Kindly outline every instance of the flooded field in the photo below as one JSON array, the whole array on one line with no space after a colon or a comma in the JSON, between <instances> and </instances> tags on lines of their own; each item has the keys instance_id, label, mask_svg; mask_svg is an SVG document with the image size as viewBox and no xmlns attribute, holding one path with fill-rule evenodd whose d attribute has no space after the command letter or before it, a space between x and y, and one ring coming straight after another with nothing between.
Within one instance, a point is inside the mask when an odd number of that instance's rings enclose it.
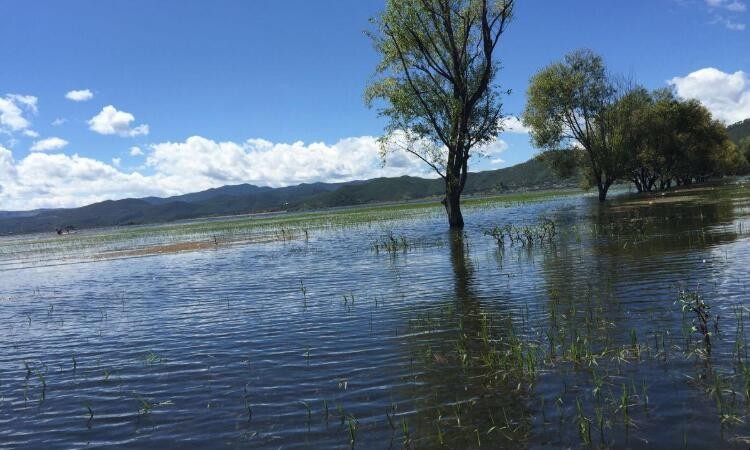
<instances>
[{"instance_id":1,"label":"flooded field","mask_svg":"<svg viewBox=\"0 0 750 450\"><path fill-rule=\"evenodd\" d=\"M57 239L46 236L2 238L0 246L0 426L0 448L353 448L747 448L750 443L750 366L745 325L750 326L750 299L747 288L750 262L750 184L741 181L725 186L699 187L652 198L619 196L603 207L592 196L532 196L505 201L474 201L465 212L466 230L457 234L448 232L443 213L435 204L400 206L257 219L251 218L89 232Z\"/></svg>"}]
</instances>

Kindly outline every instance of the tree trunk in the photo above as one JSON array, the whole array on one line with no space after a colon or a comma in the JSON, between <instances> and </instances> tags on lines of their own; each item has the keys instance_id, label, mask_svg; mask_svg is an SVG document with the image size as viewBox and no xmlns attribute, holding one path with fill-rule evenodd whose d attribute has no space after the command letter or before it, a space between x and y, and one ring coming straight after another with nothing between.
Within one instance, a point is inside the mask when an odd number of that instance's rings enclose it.
<instances>
[{"instance_id":1,"label":"tree trunk","mask_svg":"<svg viewBox=\"0 0 750 450\"><path fill-rule=\"evenodd\" d=\"M642 193L644 190L643 186L640 179L638 175L634 175L631 180L635 186L636 188L638 193Z\"/></svg>"},{"instance_id":2,"label":"tree trunk","mask_svg":"<svg viewBox=\"0 0 750 450\"><path fill-rule=\"evenodd\" d=\"M612 183L609 179L601 179L604 178L601 174L597 178L598 197L600 202L605 202L606 200L608 190Z\"/></svg>"},{"instance_id":3,"label":"tree trunk","mask_svg":"<svg viewBox=\"0 0 750 450\"><path fill-rule=\"evenodd\" d=\"M450 229L460 229L464 227L464 223L460 205L460 198L461 192L457 190L453 190L448 186L446 186L446 195L442 202L444 205L447 213Z\"/></svg>"},{"instance_id":4,"label":"tree trunk","mask_svg":"<svg viewBox=\"0 0 750 450\"><path fill-rule=\"evenodd\" d=\"M605 202L606 200L607 192L607 188L600 184L599 186L598 184L598 197L600 202Z\"/></svg>"}]
</instances>

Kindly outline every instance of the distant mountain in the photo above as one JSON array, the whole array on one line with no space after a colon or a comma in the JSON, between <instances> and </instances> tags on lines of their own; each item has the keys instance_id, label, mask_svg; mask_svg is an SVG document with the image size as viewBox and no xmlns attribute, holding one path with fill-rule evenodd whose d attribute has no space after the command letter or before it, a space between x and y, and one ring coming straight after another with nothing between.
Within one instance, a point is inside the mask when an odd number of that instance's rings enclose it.
<instances>
[{"instance_id":1,"label":"distant mountain","mask_svg":"<svg viewBox=\"0 0 750 450\"><path fill-rule=\"evenodd\" d=\"M48 231L53 233L57 228L72 227L77 229L122 225L168 222L177 220L224 215L233 215L274 211L312 209L420 199L441 196L443 189L442 180L404 176L396 178L383 178L343 183L314 183L278 188L262 187L246 184L216 188L194 193L165 198L152 197L101 202L78 208L28 211L24 212L0 212L0 234L11 234ZM470 173L465 190L465 194L488 194L515 191L575 186L575 179L560 179L540 161L532 160L515 166L498 170Z\"/></svg>"},{"instance_id":2,"label":"distant mountain","mask_svg":"<svg viewBox=\"0 0 750 450\"><path fill-rule=\"evenodd\" d=\"M23 217L29 217L37 215L46 211L51 211L51 209L36 209L38 210L20 211L0 211L0 219L4 218Z\"/></svg>"},{"instance_id":3,"label":"distant mountain","mask_svg":"<svg viewBox=\"0 0 750 450\"><path fill-rule=\"evenodd\" d=\"M403 176L396 178L378 178L355 184L347 184L334 191L300 201L292 207L299 209L312 209L382 202L404 201L441 196L444 192L444 186L441 179L427 179L415 177ZM576 179L560 179L543 163L536 160L531 160L512 167L489 171L470 173L464 190L464 194L489 194L523 190L535 190L577 185Z\"/></svg>"},{"instance_id":4,"label":"distant mountain","mask_svg":"<svg viewBox=\"0 0 750 450\"><path fill-rule=\"evenodd\" d=\"M172 197L163 198L157 197L147 197L142 199L154 205L160 205L176 201L191 203L199 203L214 199L222 198L226 201L235 201L240 198L263 196L267 196L266 200L273 204L287 201L291 198L302 196L313 195L322 192L327 192L334 191L340 187L348 183L304 183L294 186L290 186L279 188L273 188L265 186L255 186L251 184L239 184L210 189L190 194L176 195Z\"/></svg>"},{"instance_id":5,"label":"distant mountain","mask_svg":"<svg viewBox=\"0 0 750 450\"><path fill-rule=\"evenodd\" d=\"M727 127L727 131L732 141L738 144L744 139L750 137L750 118L743 121L732 124Z\"/></svg>"}]
</instances>

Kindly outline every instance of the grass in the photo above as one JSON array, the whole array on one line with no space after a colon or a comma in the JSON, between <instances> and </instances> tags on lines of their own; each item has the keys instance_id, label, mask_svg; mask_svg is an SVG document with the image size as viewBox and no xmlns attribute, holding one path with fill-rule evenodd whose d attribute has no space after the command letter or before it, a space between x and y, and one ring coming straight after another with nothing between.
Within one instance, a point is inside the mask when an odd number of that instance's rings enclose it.
<instances>
[{"instance_id":1,"label":"grass","mask_svg":"<svg viewBox=\"0 0 750 450\"><path fill-rule=\"evenodd\" d=\"M670 365L681 365L686 358L704 362L711 359L709 335L719 334L720 325L708 311L712 309L698 292L682 289L677 294L677 312L689 311L691 315L684 316L695 338L680 346L677 341L666 341L673 334L668 330L653 331L652 345L640 338L636 327L618 336L597 304L591 302L583 311L555 293L550 308L558 312L541 319L526 318L509 321L502 316L480 313L473 319L464 316L454 324L453 349L448 343L439 349L432 340L425 344L422 361L428 371L435 371L436 376L447 377L445 360L470 378L482 380L481 385L490 392L512 392L524 396L534 396L534 386L542 382L553 383L550 377L571 376L576 381L572 386L563 380L559 397L551 403L541 399L541 410L534 413L546 422L557 416L561 424L574 423L582 447L611 446L618 436L626 440L639 431L639 423L650 414L654 406L649 394L650 380L639 368L656 364L666 368ZM734 354L731 366L723 360L714 360L699 376L689 377L692 385L714 402L717 422L723 427L731 428L744 424L750 407L750 368L747 363L744 330L745 322L750 316L744 308L736 308ZM468 439L462 422L477 423L476 415L458 401L453 408L453 426L439 420L433 438L441 445L451 446L462 439ZM451 329L447 324L455 320L455 311L445 310L436 315L434 311L410 322L410 335L418 336L436 333L435 322L440 323L439 329ZM504 426L497 428L493 420L487 422L487 435L498 430L505 432L504 442L524 442L528 437L522 428L506 417ZM527 333L517 329L516 323L530 323ZM615 432L611 425L618 422L622 428ZM436 364L435 354L441 354L440 363ZM573 411L568 411L567 404L575 405ZM559 432L561 440L565 433L562 427ZM707 331L709 324L714 331Z\"/></svg>"},{"instance_id":2,"label":"grass","mask_svg":"<svg viewBox=\"0 0 750 450\"><path fill-rule=\"evenodd\" d=\"M530 247L535 244L541 244L552 243L556 236L557 232L557 226L553 220L546 218L542 218L538 224L520 226L508 224L501 227L496 225L491 229L484 231L484 234L493 237L501 248L505 246L507 240L511 246L516 245L520 245L523 247Z\"/></svg>"}]
</instances>

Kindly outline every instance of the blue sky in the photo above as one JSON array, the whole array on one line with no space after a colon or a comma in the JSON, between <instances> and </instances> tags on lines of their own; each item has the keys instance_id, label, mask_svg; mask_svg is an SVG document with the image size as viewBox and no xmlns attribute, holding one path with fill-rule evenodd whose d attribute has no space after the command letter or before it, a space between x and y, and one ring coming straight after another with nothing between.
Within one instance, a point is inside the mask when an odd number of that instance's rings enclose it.
<instances>
[{"instance_id":1,"label":"blue sky","mask_svg":"<svg viewBox=\"0 0 750 450\"><path fill-rule=\"evenodd\" d=\"M0 5L0 99L15 106L26 123L0 124L0 209L27 209L45 206L73 206L107 198L147 195L168 195L220 185L246 182L277 185L423 172L405 157L395 159L387 168L375 167L372 142L362 138L380 135L384 122L362 103L362 91L378 59L364 33L369 19L383 7L383 0L198 1L194 0L58 1L1 0ZM507 114L521 114L527 81L534 72L576 48L588 47L604 56L611 71L627 75L649 88L666 86L671 79L681 95L698 98L726 122L750 115L750 29L750 13L744 0L715 0L557 1L529 0L518 2L515 18L497 52L504 67L497 81L514 92L504 100ZM501 167L528 160L535 153L524 133L504 133L493 157L474 162L473 170ZM72 90L90 90L91 99L76 102L65 97Z\"/></svg>"}]
</instances>

